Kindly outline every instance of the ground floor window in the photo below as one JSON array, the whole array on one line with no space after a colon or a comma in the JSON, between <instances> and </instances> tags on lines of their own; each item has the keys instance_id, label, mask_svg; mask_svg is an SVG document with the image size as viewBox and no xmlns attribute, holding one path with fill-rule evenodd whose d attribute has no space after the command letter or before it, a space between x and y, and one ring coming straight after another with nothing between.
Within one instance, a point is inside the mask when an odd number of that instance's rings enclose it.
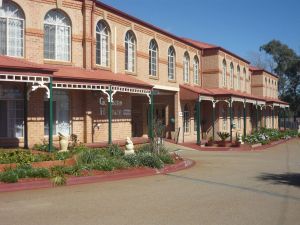
<instances>
[{"instance_id":1,"label":"ground floor window","mask_svg":"<svg viewBox=\"0 0 300 225\"><path fill-rule=\"evenodd\" d=\"M8 85L4 85L0 84L0 137L11 138L18 138L24 136L24 103L23 94L16 86Z\"/></svg>"},{"instance_id":2,"label":"ground floor window","mask_svg":"<svg viewBox=\"0 0 300 225\"><path fill-rule=\"evenodd\" d=\"M185 133L189 133L190 131L190 114L189 109L187 105L185 105L184 108L184 116L183 114L184 120L184 131Z\"/></svg>"},{"instance_id":3,"label":"ground floor window","mask_svg":"<svg viewBox=\"0 0 300 225\"><path fill-rule=\"evenodd\" d=\"M227 131L227 121L228 123L227 119L228 121L227 114L227 108L224 106L222 109L222 118L223 122L222 125L222 129L223 131Z\"/></svg>"},{"instance_id":4,"label":"ground floor window","mask_svg":"<svg viewBox=\"0 0 300 225\"><path fill-rule=\"evenodd\" d=\"M69 100L69 96L67 91L59 90L54 90L53 95L53 122L54 120L53 129L53 134L56 135L59 133L61 133L65 135L69 135L70 133L70 119ZM44 131L45 135L49 135L49 102L47 98L44 103Z\"/></svg>"},{"instance_id":5,"label":"ground floor window","mask_svg":"<svg viewBox=\"0 0 300 225\"><path fill-rule=\"evenodd\" d=\"M240 107L238 110L238 129L241 129L241 122L242 114L242 110Z\"/></svg>"}]
</instances>

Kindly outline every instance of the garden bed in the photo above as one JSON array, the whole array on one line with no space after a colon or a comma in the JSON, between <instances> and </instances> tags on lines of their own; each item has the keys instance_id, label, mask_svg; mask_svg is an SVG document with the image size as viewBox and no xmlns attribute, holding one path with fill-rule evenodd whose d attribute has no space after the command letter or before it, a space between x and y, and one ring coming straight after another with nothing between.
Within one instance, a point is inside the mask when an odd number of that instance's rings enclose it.
<instances>
[{"instance_id":1,"label":"garden bed","mask_svg":"<svg viewBox=\"0 0 300 225\"><path fill-rule=\"evenodd\" d=\"M61 154L56 152L52 153L45 153L25 151L16 151L2 152L2 157L0 157L0 162L11 162L0 165L0 182L10 183L14 183L19 181L23 182L28 179L30 181L42 178L46 178L56 185L62 185L66 184L68 179L75 176L81 177L107 175L117 173L120 171L137 169L138 170L150 168L157 169L162 169L166 166L183 161L177 154L171 154L161 145L159 152L153 152L153 146L146 144L138 148L136 154L130 155L124 155L124 151L119 146L113 145L106 148L98 149L90 149L84 146L79 146L75 148L70 152ZM47 161L42 161L44 159Z\"/></svg>"}]
</instances>

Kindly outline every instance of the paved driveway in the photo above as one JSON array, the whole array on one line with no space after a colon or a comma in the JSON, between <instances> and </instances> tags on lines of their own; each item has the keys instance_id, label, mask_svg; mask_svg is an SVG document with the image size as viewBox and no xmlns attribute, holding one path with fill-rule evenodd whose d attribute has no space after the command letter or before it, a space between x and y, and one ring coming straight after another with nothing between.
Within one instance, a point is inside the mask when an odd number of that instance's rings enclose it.
<instances>
[{"instance_id":1,"label":"paved driveway","mask_svg":"<svg viewBox=\"0 0 300 225\"><path fill-rule=\"evenodd\" d=\"M167 225L212 225L300 225L300 140L294 140L268 150L253 152L202 152L186 149L179 152L184 156L193 159L198 163L193 168L171 174L127 180L50 189L0 194L0 225L42 225L46 224L57 225ZM179 146L173 146L176 150Z\"/></svg>"}]
</instances>

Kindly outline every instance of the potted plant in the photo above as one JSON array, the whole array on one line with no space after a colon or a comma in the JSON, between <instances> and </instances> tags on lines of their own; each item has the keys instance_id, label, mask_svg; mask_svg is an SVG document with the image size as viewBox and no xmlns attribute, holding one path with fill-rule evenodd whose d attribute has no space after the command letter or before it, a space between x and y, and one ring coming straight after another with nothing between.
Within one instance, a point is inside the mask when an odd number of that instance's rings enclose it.
<instances>
[{"instance_id":1,"label":"potted plant","mask_svg":"<svg viewBox=\"0 0 300 225\"><path fill-rule=\"evenodd\" d=\"M206 146L212 146L213 144L213 138L211 137L209 137L208 142L207 141Z\"/></svg>"},{"instance_id":2,"label":"potted plant","mask_svg":"<svg viewBox=\"0 0 300 225\"><path fill-rule=\"evenodd\" d=\"M237 133L236 132L236 136L235 147L240 147L243 141L242 142L242 138L241 134Z\"/></svg>"},{"instance_id":3,"label":"potted plant","mask_svg":"<svg viewBox=\"0 0 300 225\"><path fill-rule=\"evenodd\" d=\"M217 133L221 140L218 144L219 147L225 147L226 145L226 139L231 135L227 132L217 132Z\"/></svg>"}]
</instances>

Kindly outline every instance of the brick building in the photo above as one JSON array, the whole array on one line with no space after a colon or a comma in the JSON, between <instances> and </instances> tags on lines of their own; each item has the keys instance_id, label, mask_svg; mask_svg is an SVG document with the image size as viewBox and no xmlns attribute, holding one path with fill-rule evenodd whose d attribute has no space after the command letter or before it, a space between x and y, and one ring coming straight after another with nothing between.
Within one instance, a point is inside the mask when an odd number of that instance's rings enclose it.
<instances>
[{"instance_id":1,"label":"brick building","mask_svg":"<svg viewBox=\"0 0 300 225\"><path fill-rule=\"evenodd\" d=\"M178 138L179 142L188 141L199 142L212 137L216 139L216 131L228 131L234 139L236 133L247 134L260 126L278 128L278 110L289 106L278 99L278 76L250 65L248 61L221 47L179 37L100 2L93 0L0 0L0 146L31 146L51 137L56 143L59 133L67 135L76 134L81 142L93 143L123 139L127 137L145 137L153 135L152 127L154 120L159 120L166 126L165 138Z\"/></svg>"}]
</instances>

